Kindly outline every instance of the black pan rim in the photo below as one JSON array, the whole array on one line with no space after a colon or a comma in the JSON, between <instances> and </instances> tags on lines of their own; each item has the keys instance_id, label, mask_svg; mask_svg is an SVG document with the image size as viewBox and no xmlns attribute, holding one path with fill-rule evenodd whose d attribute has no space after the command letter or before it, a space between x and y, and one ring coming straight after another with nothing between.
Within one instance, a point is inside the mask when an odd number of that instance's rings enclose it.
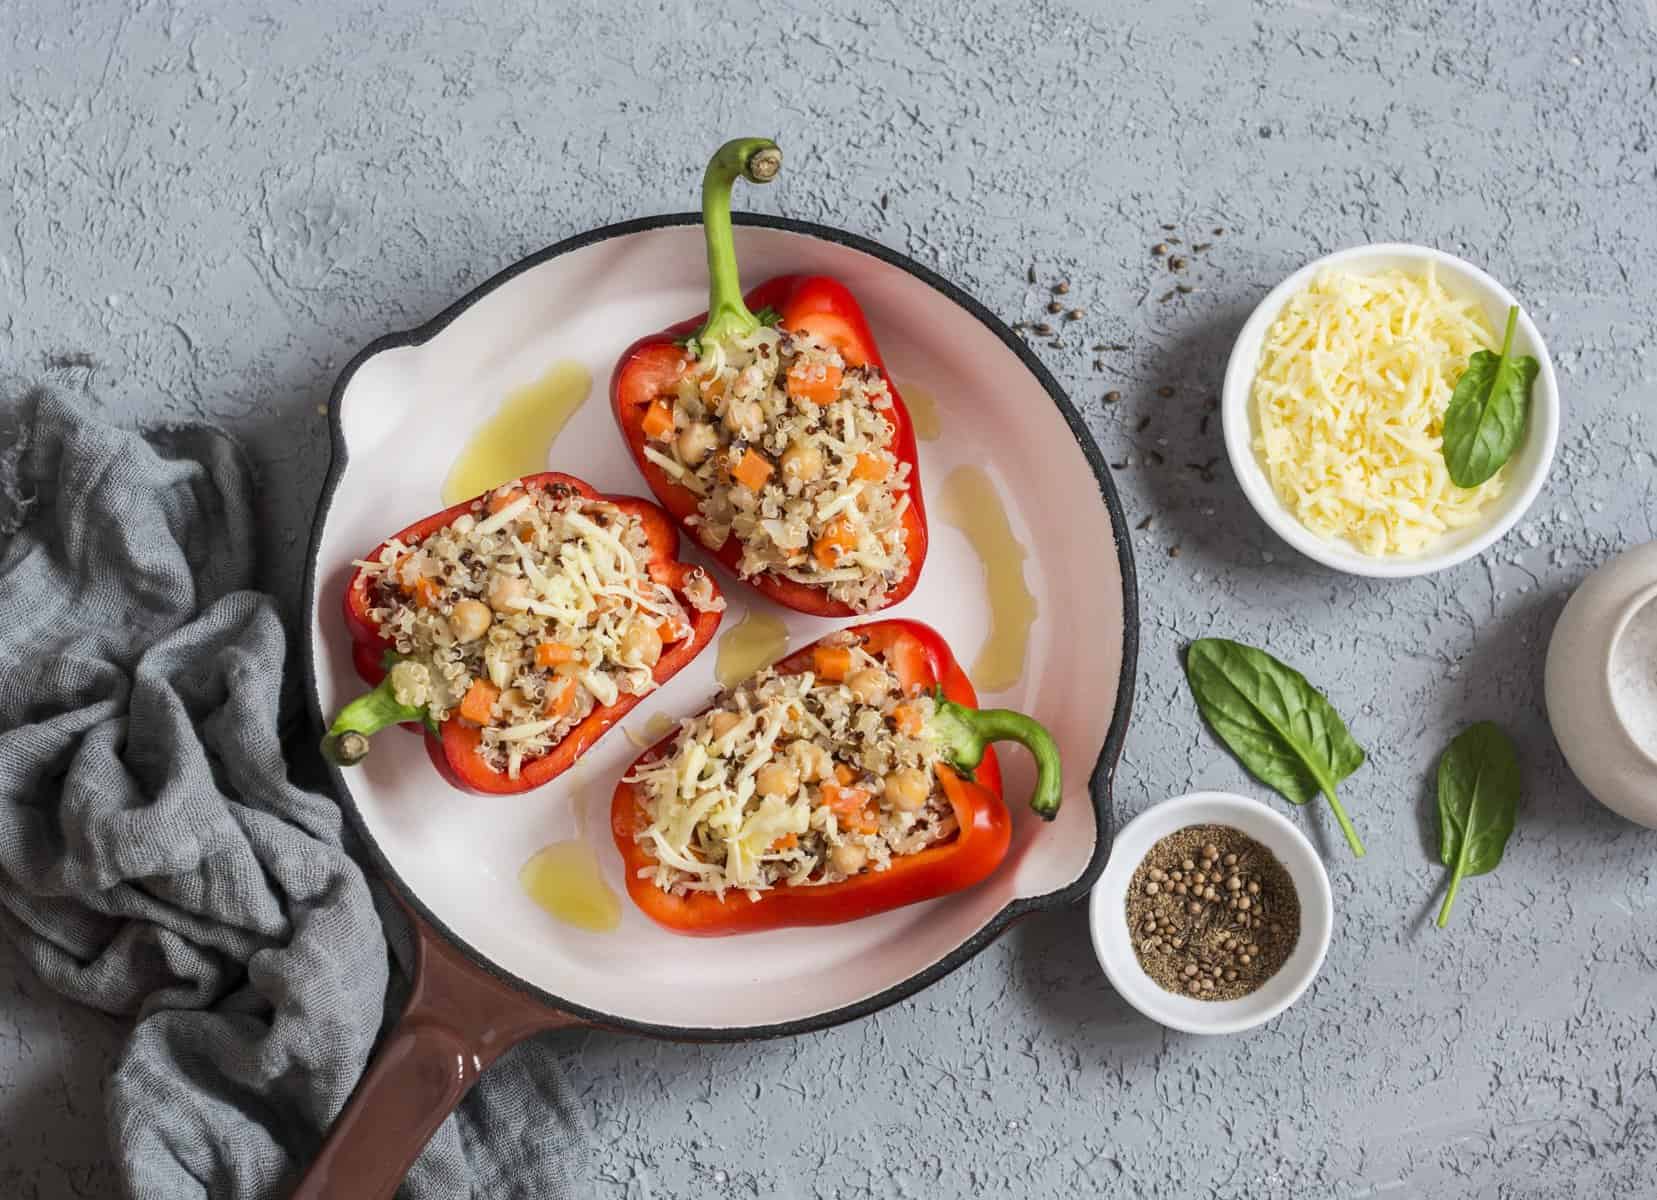
<instances>
[{"instance_id":1,"label":"black pan rim","mask_svg":"<svg viewBox=\"0 0 1657 1200\"><path fill-rule=\"evenodd\" d=\"M1109 852L1112 784L1130 719L1137 670L1139 617L1137 575L1124 511L1102 454L1068 396L1030 348L978 300L936 272L869 238L816 223L761 214L739 213L732 216L735 224L780 230L846 246L905 271L969 312L1019 358L1054 402L1093 473L1111 521L1123 591L1123 646L1116 701L1103 747L1088 780L1098 836L1092 857L1077 879L1066 888L1013 901L994 915L983 927L935 963L865 999L812 1016L760 1026L682 1027L622 1018L568 1001L497 965L444 923L401 878L377 843L357 807L340 768L326 764L343 812L377 871L408 907L479 969L555 1009L607 1029L678 1041L733 1042L799 1035L840 1025L877 1012L921 991L974 958L1013 923L1033 913L1067 907L1086 896L1103 869ZM701 213L675 213L613 223L562 239L509 265L417 328L382 336L361 349L339 374L329 397L330 461L313 520L304 576L303 669L313 727L323 729L314 646L316 576L322 530L348 459L340 417L340 403L347 385L364 363L385 351L427 343L480 300L519 275L553 259L600 242L651 230L701 223Z\"/></svg>"}]
</instances>

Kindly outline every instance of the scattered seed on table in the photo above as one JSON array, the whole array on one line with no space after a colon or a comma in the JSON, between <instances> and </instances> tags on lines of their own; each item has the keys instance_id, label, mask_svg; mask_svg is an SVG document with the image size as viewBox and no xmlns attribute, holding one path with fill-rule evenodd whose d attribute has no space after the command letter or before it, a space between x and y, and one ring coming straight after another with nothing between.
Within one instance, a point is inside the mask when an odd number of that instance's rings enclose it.
<instances>
[{"instance_id":1,"label":"scattered seed on table","mask_svg":"<svg viewBox=\"0 0 1657 1200\"><path fill-rule=\"evenodd\" d=\"M1187 259L1183 256L1175 255L1169 258L1168 263L1170 270L1176 271L1181 271L1185 269L1187 265Z\"/></svg>"},{"instance_id":2,"label":"scattered seed on table","mask_svg":"<svg viewBox=\"0 0 1657 1200\"><path fill-rule=\"evenodd\" d=\"M1121 392L1114 390L1106 392L1103 398L1104 403L1109 404L1114 404L1120 401L1121 397Z\"/></svg>"},{"instance_id":3,"label":"scattered seed on table","mask_svg":"<svg viewBox=\"0 0 1657 1200\"><path fill-rule=\"evenodd\" d=\"M1195 290L1194 286L1184 283L1176 285L1176 291L1182 294L1192 294Z\"/></svg>"},{"instance_id":4,"label":"scattered seed on table","mask_svg":"<svg viewBox=\"0 0 1657 1200\"><path fill-rule=\"evenodd\" d=\"M1066 295L1070 290L1070 285L1068 281L1061 280L1053 286L1052 291L1058 295Z\"/></svg>"},{"instance_id":5,"label":"scattered seed on table","mask_svg":"<svg viewBox=\"0 0 1657 1200\"><path fill-rule=\"evenodd\" d=\"M1136 525L1136 529L1142 531L1149 529L1153 520L1153 516L1147 515Z\"/></svg>"},{"instance_id":6,"label":"scattered seed on table","mask_svg":"<svg viewBox=\"0 0 1657 1200\"><path fill-rule=\"evenodd\" d=\"M1172 236L1166 239L1169 245L1179 245L1183 244L1180 238Z\"/></svg>"},{"instance_id":7,"label":"scattered seed on table","mask_svg":"<svg viewBox=\"0 0 1657 1200\"><path fill-rule=\"evenodd\" d=\"M1212 248L1212 243L1210 242L1195 243L1192 247L1193 252L1202 252Z\"/></svg>"},{"instance_id":8,"label":"scattered seed on table","mask_svg":"<svg viewBox=\"0 0 1657 1200\"><path fill-rule=\"evenodd\" d=\"M883 192L880 198L880 207L883 212L888 208L888 202L889 198L888 194Z\"/></svg>"},{"instance_id":9,"label":"scattered seed on table","mask_svg":"<svg viewBox=\"0 0 1657 1200\"><path fill-rule=\"evenodd\" d=\"M1037 336L1045 337L1051 335L1053 331L1052 326L1045 322L1039 322L1030 327Z\"/></svg>"},{"instance_id":10,"label":"scattered seed on table","mask_svg":"<svg viewBox=\"0 0 1657 1200\"><path fill-rule=\"evenodd\" d=\"M1174 224L1164 224L1160 227L1165 231L1174 231L1178 226Z\"/></svg>"},{"instance_id":11,"label":"scattered seed on table","mask_svg":"<svg viewBox=\"0 0 1657 1200\"><path fill-rule=\"evenodd\" d=\"M1064 305L1056 300L1048 302L1047 311L1050 313L1056 314L1063 311Z\"/></svg>"},{"instance_id":12,"label":"scattered seed on table","mask_svg":"<svg viewBox=\"0 0 1657 1200\"><path fill-rule=\"evenodd\" d=\"M1158 243L1153 246L1151 251L1154 256L1160 257L1168 254L1168 246L1164 243Z\"/></svg>"},{"instance_id":13,"label":"scattered seed on table","mask_svg":"<svg viewBox=\"0 0 1657 1200\"><path fill-rule=\"evenodd\" d=\"M1068 319L1074 321L1082 319L1086 314L1085 309L1078 307L1070 310L1068 314Z\"/></svg>"},{"instance_id":14,"label":"scattered seed on table","mask_svg":"<svg viewBox=\"0 0 1657 1200\"><path fill-rule=\"evenodd\" d=\"M1175 388L1165 384L1157 389L1158 396L1165 399L1170 398L1175 394Z\"/></svg>"},{"instance_id":15,"label":"scattered seed on table","mask_svg":"<svg viewBox=\"0 0 1657 1200\"><path fill-rule=\"evenodd\" d=\"M1214 227L1212 232L1215 237L1224 236L1225 232L1224 227Z\"/></svg>"},{"instance_id":16,"label":"scattered seed on table","mask_svg":"<svg viewBox=\"0 0 1657 1200\"><path fill-rule=\"evenodd\" d=\"M1033 284L1036 282L1037 278L1035 269L1033 265L1028 267L1027 274L1027 279L1028 283Z\"/></svg>"},{"instance_id":17,"label":"scattered seed on table","mask_svg":"<svg viewBox=\"0 0 1657 1200\"><path fill-rule=\"evenodd\" d=\"M1113 351L1125 351L1129 349L1128 345L1120 343L1109 344L1107 348Z\"/></svg>"},{"instance_id":18,"label":"scattered seed on table","mask_svg":"<svg viewBox=\"0 0 1657 1200\"><path fill-rule=\"evenodd\" d=\"M1164 303L1172 299L1177 293L1173 290L1169 290L1169 291L1158 297L1158 303Z\"/></svg>"},{"instance_id":19,"label":"scattered seed on table","mask_svg":"<svg viewBox=\"0 0 1657 1200\"><path fill-rule=\"evenodd\" d=\"M1141 418L1136 427L1135 433L1144 432L1150 425L1152 421L1151 417L1147 415ZM1187 869L1194 869L1194 865L1185 867Z\"/></svg>"},{"instance_id":20,"label":"scattered seed on table","mask_svg":"<svg viewBox=\"0 0 1657 1200\"><path fill-rule=\"evenodd\" d=\"M1125 459L1124 461L1109 463L1110 468L1114 470L1122 470L1127 468L1129 464Z\"/></svg>"},{"instance_id":21,"label":"scattered seed on table","mask_svg":"<svg viewBox=\"0 0 1657 1200\"><path fill-rule=\"evenodd\" d=\"M1181 551L1181 546L1175 545L1168 548L1168 556L1171 558L1176 558L1180 557Z\"/></svg>"}]
</instances>

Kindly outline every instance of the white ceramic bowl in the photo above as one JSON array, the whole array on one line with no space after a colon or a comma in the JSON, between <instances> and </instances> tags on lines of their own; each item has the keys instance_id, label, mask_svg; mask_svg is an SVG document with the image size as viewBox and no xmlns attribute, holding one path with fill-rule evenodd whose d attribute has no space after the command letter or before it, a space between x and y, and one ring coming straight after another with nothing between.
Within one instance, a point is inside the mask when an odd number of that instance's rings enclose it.
<instances>
[{"instance_id":1,"label":"white ceramic bowl","mask_svg":"<svg viewBox=\"0 0 1657 1200\"><path fill-rule=\"evenodd\" d=\"M1364 554L1347 542L1328 539L1309 531L1278 499L1253 448L1256 429L1251 391L1266 334L1289 300L1326 268L1361 274L1397 268L1419 273L1431 262L1449 291L1479 300L1493 329L1502 330L1510 307L1519 303L1503 285L1468 261L1429 247L1410 244L1375 244L1342 250L1307 264L1272 290L1255 309L1236 339L1223 383L1221 413L1226 449L1235 476L1252 506L1280 537L1306 556L1346 573L1383 578L1413 577L1441 571L1474 556L1504 536L1526 512L1543 486L1557 446L1561 408L1555 371L1546 346L1528 311L1521 307L1514 343L1514 352L1535 357L1539 364L1526 439L1513 461L1508 488L1476 524L1444 535L1428 552L1414 556L1380 557Z\"/></svg>"},{"instance_id":2,"label":"white ceramic bowl","mask_svg":"<svg viewBox=\"0 0 1657 1200\"><path fill-rule=\"evenodd\" d=\"M1582 583L1565 606L1550 640L1545 669L1545 695L1550 722L1562 752L1581 783L1604 805L1628 819L1650 828L1657 828L1657 759L1639 744L1629 726L1630 717L1618 703L1612 676L1619 657L1630 652L1622 638L1637 612L1657 602L1657 541L1627 550L1601 566Z\"/></svg>"},{"instance_id":3,"label":"white ceramic bowl","mask_svg":"<svg viewBox=\"0 0 1657 1200\"><path fill-rule=\"evenodd\" d=\"M1129 822L1115 838L1107 866L1090 893L1090 929L1095 952L1114 989L1144 1015L1170 1028L1194 1034L1234 1034L1270 1020L1291 1005L1308 987L1323 963L1332 930L1332 896L1327 874L1312 844L1291 821L1258 801L1230 793L1198 792L1161 802ZM1125 911L1129 882L1148 851L1161 839L1187 826L1216 823L1239 830L1269 850L1287 870L1298 895L1301 911L1299 941L1284 966L1258 990L1243 998L1227 1001L1204 1001L1166 991L1142 969L1133 950Z\"/></svg>"}]
</instances>

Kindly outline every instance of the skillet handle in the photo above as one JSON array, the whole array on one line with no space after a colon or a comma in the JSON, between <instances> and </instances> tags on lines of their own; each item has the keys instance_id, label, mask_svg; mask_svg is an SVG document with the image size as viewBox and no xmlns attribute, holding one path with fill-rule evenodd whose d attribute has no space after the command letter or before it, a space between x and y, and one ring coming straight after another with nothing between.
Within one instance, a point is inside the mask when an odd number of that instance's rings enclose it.
<instances>
[{"instance_id":1,"label":"skillet handle","mask_svg":"<svg viewBox=\"0 0 1657 1200\"><path fill-rule=\"evenodd\" d=\"M326 1138L321 1151L293 1193L293 1200L390 1200L433 1133L492 1063L523 1038L541 1031L580 1023L578 1019L545 1005L491 975L458 951L410 910L416 941L416 976L406 1008Z\"/></svg>"}]
</instances>

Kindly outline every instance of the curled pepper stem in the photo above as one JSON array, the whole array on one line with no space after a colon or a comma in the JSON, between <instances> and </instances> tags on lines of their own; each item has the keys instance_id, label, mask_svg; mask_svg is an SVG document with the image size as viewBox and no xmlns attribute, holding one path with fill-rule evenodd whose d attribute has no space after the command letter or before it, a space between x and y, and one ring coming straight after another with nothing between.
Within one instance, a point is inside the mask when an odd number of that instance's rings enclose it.
<instances>
[{"instance_id":1,"label":"curled pepper stem","mask_svg":"<svg viewBox=\"0 0 1657 1200\"><path fill-rule=\"evenodd\" d=\"M727 142L714 154L703 174L702 207L710 282L708 321L692 337L693 344L751 333L761 325L760 319L748 309L742 296L731 219L731 192L737 177L763 184L776 177L782 165L781 151L773 140L764 138L742 138Z\"/></svg>"},{"instance_id":2,"label":"curled pepper stem","mask_svg":"<svg viewBox=\"0 0 1657 1200\"><path fill-rule=\"evenodd\" d=\"M374 689L349 703L340 710L321 742L321 752L330 762L342 767L355 765L366 757L370 748L369 737L390 726L412 721L428 723L427 707L406 705L396 701L389 674Z\"/></svg>"},{"instance_id":3,"label":"curled pepper stem","mask_svg":"<svg viewBox=\"0 0 1657 1200\"><path fill-rule=\"evenodd\" d=\"M954 765L969 772L979 766L988 744L998 741L1016 741L1031 753L1037 769L1036 783L1030 799L1031 808L1044 820L1052 820L1058 813L1061 801L1062 771L1057 743L1041 724L1029 716L1006 709L973 709L948 701L940 692L935 695L935 711L930 726Z\"/></svg>"}]
</instances>

